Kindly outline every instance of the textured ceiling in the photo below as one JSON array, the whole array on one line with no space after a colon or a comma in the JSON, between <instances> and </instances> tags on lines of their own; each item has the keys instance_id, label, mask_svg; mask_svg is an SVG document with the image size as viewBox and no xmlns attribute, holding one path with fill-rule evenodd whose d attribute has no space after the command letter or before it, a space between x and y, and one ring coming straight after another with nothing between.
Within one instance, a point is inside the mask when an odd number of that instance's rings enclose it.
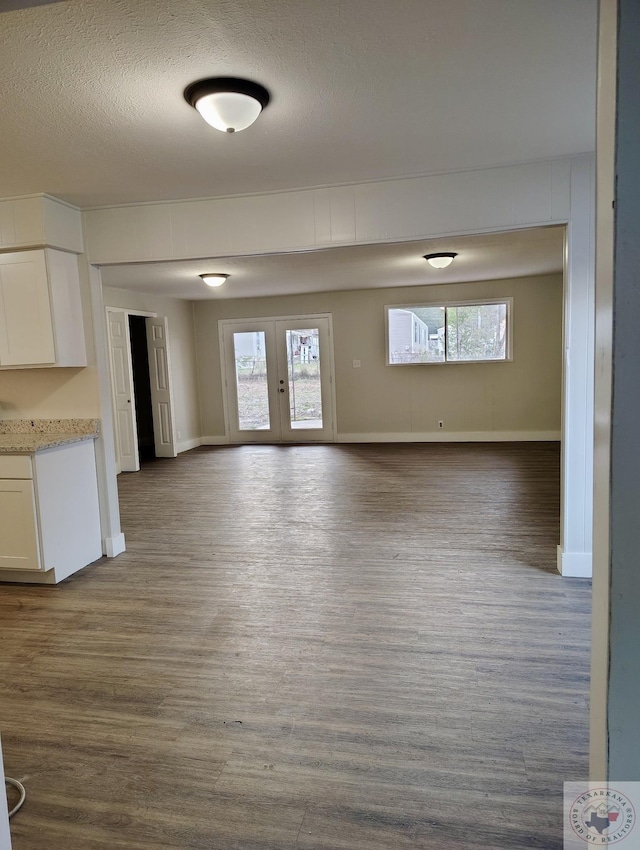
<instances>
[{"instance_id":1,"label":"textured ceiling","mask_svg":"<svg viewBox=\"0 0 640 850\"><path fill-rule=\"evenodd\" d=\"M68 0L2 14L0 178L1 196L46 192L82 206L246 193L349 182L530 160L593 150L596 58L596 0L141 0ZM213 75L247 76L269 87L274 100L253 127L234 136L210 129L182 97L184 87L195 79Z\"/></svg>"},{"instance_id":2,"label":"textured ceiling","mask_svg":"<svg viewBox=\"0 0 640 850\"><path fill-rule=\"evenodd\" d=\"M545 274L562 271L564 227L549 227L502 233L388 244L337 248L299 253L164 263L108 266L102 269L103 283L108 286L193 300L271 296L313 292L393 287L486 280ZM447 270L432 269L423 258L424 254L437 251L457 251L459 255ZM230 273L230 279L220 288L209 288L199 280L198 275L207 272Z\"/></svg>"}]
</instances>

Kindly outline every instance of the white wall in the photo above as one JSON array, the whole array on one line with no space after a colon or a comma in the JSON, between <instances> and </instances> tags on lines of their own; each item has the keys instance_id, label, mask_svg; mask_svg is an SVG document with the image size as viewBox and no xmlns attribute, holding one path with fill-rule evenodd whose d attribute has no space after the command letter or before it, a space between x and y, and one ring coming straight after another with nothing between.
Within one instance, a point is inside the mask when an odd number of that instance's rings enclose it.
<instances>
[{"instance_id":1,"label":"white wall","mask_svg":"<svg viewBox=\"0 0 640 850\"><path fill-rule=\"evenodd\" d=\"M338 440L436 439L558 439L560 434L562 357L562 274L541 277L447 285L335 292L266 298L194 302L203 434L207 437L223 437L225 433L217 320L281 316L330 312L333 318ZM424 302L514 297L513 314L514 360L506 363L405 366L386 366L384 305L414 305ZM437 420L445 421L444 433L437 430ZM361 360L361 368L353 369L353 359Z\"/></svg>"},{"instance_id":2,"label":"white wall","mask_svg":"<svg viewBox=\"0 0 640 850\"><path fill-rule=\"evenodd\" d=\"M90 210L85 213L85 234L91 263L101 264L239 255L329 247L337 245L403 241L445 234L486 232L568 222L571 210L570 186L572 169L585 157L556 160L330 188L292 191L243 197L169 202Z\"/></svg>"},{"instance_id":3,"label":"white wall","mask_svg":"<svg viewBox=\"0 0 640 850\"><path fill-rule=\"evenodd\" d=\"M151 312L168 317L172 378L174 399L177 447L180 452L199 444L201 434L198 395L197 374L193 316L192 306L190 302L107 287L103 287L104 306Z\"/></svg>"}]
</instances>

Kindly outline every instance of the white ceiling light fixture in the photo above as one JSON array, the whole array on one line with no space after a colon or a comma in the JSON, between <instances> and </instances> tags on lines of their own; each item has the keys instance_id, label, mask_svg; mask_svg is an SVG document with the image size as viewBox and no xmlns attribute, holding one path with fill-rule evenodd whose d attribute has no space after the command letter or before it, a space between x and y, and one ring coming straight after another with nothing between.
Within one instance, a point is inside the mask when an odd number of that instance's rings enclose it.
<instances>
[{"instance_id":1,"label":"white ceiling light fixture","mask_svg":"<svg viewBox=\"0 0 640 850\"><path fill-rule=\"evenodd\" d=\"M211 287L218 287L223 285L229 276L229 274L217 273L209 273L198 275L203 281L206 284Z\"/></svg>"},{"instance_id":2,"label":"white ceiling light fixture","mask_svg":"<svg viewBox=\"0 0 640 850\"><path fill-rule=\"evenodd\" d=\"M270 101L270 93L258 83L243 79L227 77L218 77L196 81L186 88L184 96L188 103L196 109L205 121L213 127L223 132L232 133L243 130L253 124Z\"/></svg>"},{"instance_id":3,"label":"white ceiling light fixture","mask_svg":"<svg viewBox=\"0 0 640 850\"><path fill-rule=\"evenodd\" d=\"M457 254L456 252L438 252L440 253L435 253L424 255L424 259L434 268L441 269L448 267L453 261Z\"/></svg>"}]
</instances>

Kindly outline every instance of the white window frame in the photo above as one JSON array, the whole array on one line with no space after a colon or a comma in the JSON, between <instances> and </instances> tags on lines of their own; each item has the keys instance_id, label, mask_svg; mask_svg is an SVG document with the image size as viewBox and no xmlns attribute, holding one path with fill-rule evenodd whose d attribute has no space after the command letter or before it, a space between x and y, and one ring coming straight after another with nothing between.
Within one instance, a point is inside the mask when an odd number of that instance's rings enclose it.
<instances>
[{"instance_id":1,"label":"white window frame","mask_svg":"<svg viewBox=\"0 0 640 850\"><path fill-rule=\"evenodd\" d=\"M385 365L394 367L405 366L438 366L492 364L499 364L513 361L513 296L492 298L483 298L460 301L437 301L403 304L385 305ZM429 361L406 363L390 363L389 332L389 310L401 310L410 311L414 308L445 308L492 305L493 304L506 304L506 330L505 355L504 359L468 360L453 360ZM446 312L445 314L445 359L446 357Z\"/></svg>"}]
</instances>

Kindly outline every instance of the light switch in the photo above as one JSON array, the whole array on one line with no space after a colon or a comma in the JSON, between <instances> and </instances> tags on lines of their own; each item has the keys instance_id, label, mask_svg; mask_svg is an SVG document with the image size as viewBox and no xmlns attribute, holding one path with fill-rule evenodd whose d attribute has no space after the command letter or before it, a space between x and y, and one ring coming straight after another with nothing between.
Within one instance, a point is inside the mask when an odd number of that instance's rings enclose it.
<instances>
[{"instance_id":1,"label":"light switch","mask_svg":"<svg viewBox=\"0 0 640 850\"><path fill-rule=\"evenodd\" d=\"M353 362L353 368L360 368L361 366L361 361L358 359L354 359Z\"/></svg>"}]
</instances>

